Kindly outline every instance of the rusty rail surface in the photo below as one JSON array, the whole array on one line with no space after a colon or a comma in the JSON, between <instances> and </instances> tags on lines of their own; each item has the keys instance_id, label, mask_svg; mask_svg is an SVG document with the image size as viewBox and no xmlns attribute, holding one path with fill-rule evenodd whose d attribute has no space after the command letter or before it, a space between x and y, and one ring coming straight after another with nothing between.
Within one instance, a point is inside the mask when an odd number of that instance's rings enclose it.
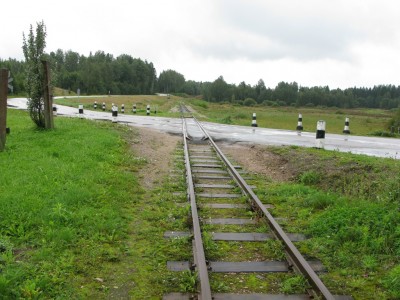
<instances>
[{"instance_id":1,"label":"rusty rail surface","mask_svg":"<svg viewBox=\"0 0 400 300\"><path fill-rule=\"evenodd\" d=\"M198 278L200 286L200 292L199 299L208 300L212 300L210 283L208 273L208 269L206 261L205 256L199 218L198 214L193 181L190 163L189 155L189 151L187 141L188 137L187 133L186 122L184 118L182 118L182 129L184 137L184 151L186 171L188 190L188 195L190 203L193 226L194 245L193 247L195 266L195 268L198 273Z\"/></svg>"},{"instance_id":2,"label":"rusty rail surface","mask_svg":"<svg viewBox=\"0 0 400 300\"><path fill-rule=\"evenodd\" d=\"M251 188L240 175L215 143L211 137L199 121L193 117L198 126L200 127L204 134L208 139L210 143L227 167L229 171L244 192L250 199L252 207L263 214L267 219L268 223L276 238L283 243L289 263L294 266L294 268L306 278L313 289L313 293L317 294L309 296L321 296L325 299L330 300L336 299L334 297L298 250L281 227L276 221Z\"/></svg>"}]
</instances>

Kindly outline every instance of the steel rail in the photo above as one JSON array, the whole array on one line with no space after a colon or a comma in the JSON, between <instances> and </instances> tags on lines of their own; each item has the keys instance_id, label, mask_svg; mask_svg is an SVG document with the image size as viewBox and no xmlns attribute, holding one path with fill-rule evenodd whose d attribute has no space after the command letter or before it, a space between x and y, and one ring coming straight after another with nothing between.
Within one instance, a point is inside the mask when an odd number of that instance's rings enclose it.
<instances>
[{"instance_id":1,"label":"steel rail","mask_svg":"<svg viewBox=\"0 0 400 300\"><path fill-rule=\"evenodd\" d=\"M205 256L202 238L200 226L199 216L198 215L193 182L191 169L189 155L189 151L187 141L188 137L187 133L186 122L184 118L182 118L184 142L184 151L186 171L187 179L188 191L188 195L191 207L191 211L193 223L194 249L195 262L200 286L200 290L199 299L208 300L212 300L210 283L208 273L208 265L207 267Z\"/></svg>"},{"instance_id":2,"label":"steel rail","mask_svg":"<svg viewBox=\"0 0 400 300\"><path fill-rule=\"evenodd\" d=\"M334 300L334 297L298 250L283 230L250 187L236 170L234 167L225 156L199 121L193 117L195 121L209 140L210 144L213 146L217 153L224 162L232 175L245 193L251 198L253 208L256 203L256 208L264 214L276 238L283 242L290 263L295 267L297 271L304 275L315 292L319 295L328 300Z\"/></svg>"}]
</instances>

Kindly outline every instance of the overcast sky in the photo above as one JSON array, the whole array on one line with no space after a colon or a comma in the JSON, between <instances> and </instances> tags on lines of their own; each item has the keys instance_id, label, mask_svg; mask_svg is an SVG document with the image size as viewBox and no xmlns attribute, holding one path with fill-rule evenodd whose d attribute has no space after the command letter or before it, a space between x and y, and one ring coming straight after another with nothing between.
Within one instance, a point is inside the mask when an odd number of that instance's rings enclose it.
<instances>
[{"instance_id":1,"label":"overcast sky","mask_svg":"<svg viewBox=\"0 0 400 300\"><path fill-rule=\"evenodd\" d=\"M243 81L254 86L262 78L268 87L275 87L279 81L291 82L295 81L302 86L327 86L331 88L388 84L400 85L400 1L396 0L140 0L70 0L66 1L34 0L2 0L0 18L2 26L0 33L0 58L5 59L10 57L22 60L22 33L28 34L30 25L43 20L47 28L47 53L58 49L75 51L86 56L99 50L115 55L126 54L154 63L158 74L164 70L172 69L184 75L186 80L213 81L222 75L227 82L237 84Z\"/></svg>"}]
</instances>

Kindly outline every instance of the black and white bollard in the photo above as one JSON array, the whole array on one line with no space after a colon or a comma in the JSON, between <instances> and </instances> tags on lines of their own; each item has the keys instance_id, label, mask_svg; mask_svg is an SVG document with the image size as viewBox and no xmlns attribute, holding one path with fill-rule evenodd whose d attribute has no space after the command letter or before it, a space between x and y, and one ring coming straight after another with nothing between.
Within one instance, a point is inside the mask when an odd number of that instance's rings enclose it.
<instances>
[{"instance_id":1,"label":"black and white bollard","mask_svg":"<svg viewBox=\"0 0 400 300\"><path fill-rule=\"evenodd\" d=\"M106 105L104 101L102 104L102 110L105 111L106 109Z\"/></svg>"},{"instance_id":2,"label":"black and white bollard","mask_svg":"<svg viewBox=\"0 0 400 300\"><path fill-rule=\"evenodd\" d=\"M322 120L321 120L317 122L316 140L316 148L321 149L323 149L325 144L325 134L326 122Z\"/></svg>"},{"instance_id":3,"label":"black and white bollard","mask_svg":"<svg viewBox=\"0 0 400 300\"><path fill-rule=\"evenodd\" d=\"M252 118L252 122L251 126L254 127L258 127L256 119L256 113L253 113Z\"/></svg>"},{"instance_id":4,"label":"black and white bollard","mask_svg":"<svg viewBox=\"0 0 400 300\"><path fill-rule=\"evenodd\" d=\"M83 109L83 105L81 104L79 104L78 109L80 118L83 118L83 113L84 113Z\"/></svg>"},{"instance_id":5,"label":"black and white bollard","mask_svg":"<svg viewBox=\"0 0 400 300\"><path fill-rule=\"evenodd\" d=\"M133 104L133 105L132 111L135 115L137 110L136 108L136 104Z\"/></svg>"},{"instance_id":6,"label":"black and white bollard","mask_svg":"<svg viewBox=\"0 0 400 300\"><path fill-rule=\"evenodd\" d=\"M147 105L146 111L146 115L149 116L150 114L150 105Z\"/></svg>"},{"instance_id":7,"label":"black and white bollard","mask_svg":"<svg viewBox=\"0 0 400 300\"><path fill-rule=\"evenodd\" d=\"M56 104L52 104L52 108L53 116L57 116L57 108Z\"/></svg>"},{"instance_id":8,"label":"black and white bollard","mask_svg":"<svg viewBox=\"0 0 400 300\"><path fill-rule=\"evenodd\" d=\"M343 132L345 134L350 134L349 123L349 119L347 116L345 119L345 124Z\"/></svg>"},{"instance_id":9,"label":"black and white bollard","mask_svg":"<svg viewBox=\"0 0 400 300\"><path fill-rule=\"evenodd\" d=\"M298 121L296 129L298 132L298 133L302 133L301 132L303 129L302 118L302 114L299 113L298 116Z\"/></svg>"},{"instance_id":10,"label":"black and white bollard","mask_svg":"<svg viewBox=\"0 0 400 300\"><path fill-rule=\"evenodd\" d=\"M125 107L123 103L121 106L121 113L124 114L125 112Z\"/></svg>"},{"instance_id":11,"label":"black and white bollard","mask_svg":"<svg viewBox=\"0 0 400 300\"><path fill-rule=\"evenodd\" d=\"M93 105L93 108L96 109L97 109L97 101L95 101Z\"/></svg>"},{"instance_id":12,"label":"black and white bollard","mask_svg":"<svg viewBox=\"0 0 400 300\"><path fill-rule=\"evenodd\" d=\"M118 108L117 106L113 104L112 107L112 123L117 123L118 112Z\"/></svg>"}]
</instances>

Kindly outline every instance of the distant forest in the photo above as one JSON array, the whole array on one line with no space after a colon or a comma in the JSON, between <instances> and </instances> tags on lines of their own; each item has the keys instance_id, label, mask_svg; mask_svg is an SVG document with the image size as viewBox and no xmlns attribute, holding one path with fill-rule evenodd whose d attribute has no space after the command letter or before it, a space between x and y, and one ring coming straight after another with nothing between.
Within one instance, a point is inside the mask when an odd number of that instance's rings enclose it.
<instances>
[{"instance_id":1,"label":"distant forest","mask_svg":"<svg viewBox=\"0 0 400 300\"><path fill-rule=\"evenodd\" d=\"M51 52L48 56L52 69L53 85L69 91L77 92L79 87L81 94L138 95L142 94L167 93L202 98L207 101L214 102L227 102L249 106L255 105L282 106L311 106L350 108L355 108L359 107L391 109L400 107L400 86L390 85L377 85L372 88L356 87L341 89L331 89L327 86L304 87L295 82L279 82L275 88L267 88L262 78L254 86L243 82L237 85L227 83L222 76L211 82L198 82L191 80L186 80L183 75L173 70L162 71L158 76L153 63L124 54L117 57L100 51L87 57L71 50L65 51L59 49L55 52ZM25 78L24 73L25 62L10 58L6 60L0 59L0 67L5 67L9 69L13 78L14 93L20 95L25 93L24 82Z\"/></svg>"}]
</instances>

